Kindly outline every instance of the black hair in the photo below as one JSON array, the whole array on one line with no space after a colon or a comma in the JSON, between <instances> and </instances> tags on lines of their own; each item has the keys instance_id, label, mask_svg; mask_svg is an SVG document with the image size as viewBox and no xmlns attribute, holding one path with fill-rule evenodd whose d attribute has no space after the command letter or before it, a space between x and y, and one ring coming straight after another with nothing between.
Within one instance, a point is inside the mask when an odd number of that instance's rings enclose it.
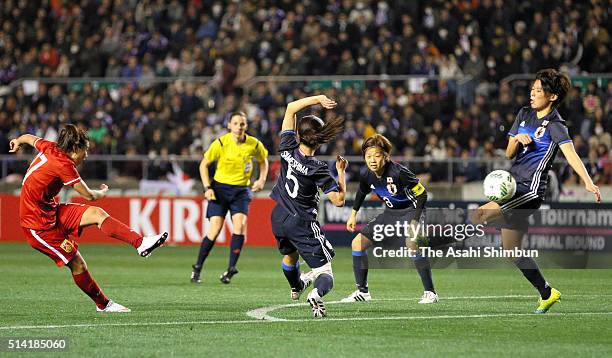
<instances>
[{"instance_id":1,"label":"black hair","mask_svg":"<svg viewBox=\"0 0 612 358\"><path fill-rule=\"evenodd\" d=\"M544 69L537 72L535 80L540 80L544 92L549 95L553 94L557 95L557 99L552 102L552 107L555 108L564 101L569 90L571 86L570 78L565 74L551 68L552 69Z\"/></svg>"},{"instance_id":2,"label":"black hair","mask_svg":"<svg viewBox=\"0 0 612 358\"><path fill-rule=\"evenodd\" d=\"M68 124L60 131L59 138L57 144L59 148L68 154L77 152L84 149L87 149L89 145L89 137L85 131L72 124Z\"/></svg>"},{"instance_id":3,"label":"black hair","mask_svg":"<svg viewBox=\"0 0 612 358\"><path fill-rule=\"evenodd\" d=\"M308 115L300 118L297 128L297 132L300 138L300 142L311 148L317 148L322 144L332 141L338 134L342 132L344 128L343 119L342 117L336 117L326 122L314 115Z\"/></svg>"}]
</instances>

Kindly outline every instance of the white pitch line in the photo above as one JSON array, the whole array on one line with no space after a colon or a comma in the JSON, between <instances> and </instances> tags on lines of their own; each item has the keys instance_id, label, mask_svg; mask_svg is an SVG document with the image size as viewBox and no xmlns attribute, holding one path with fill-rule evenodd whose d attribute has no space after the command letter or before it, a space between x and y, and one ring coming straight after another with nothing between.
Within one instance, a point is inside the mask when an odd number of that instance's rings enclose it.
<instances>
[{"instance_id":1,"label":"white pitch line","mask_svg":"<svg viewBox=\"0 0 612 358\"><path fill-rule=\"evenodd\" d=\"M180 325L203 325L228 324L278 323L315 322L340 321L368 321L391 320L434 320L455 319L519 317L525 316L529 317L566 316L573 316L612 315L612 312L573 312L569 313L549 313L541 315L530 313L511 313L489 314L465 315L413 316L377 317L346 317L342 318L306 319L248 320L206 321L189 321L155 322L123 323L83 324L59 325L23 326L6 326L0 327L0 331L13 330L52 329L73 328L88 328L111 327L130 327L139 326L143 327Z\"/></svg>"},{"instance_id":2,"label":"white pitch line","mask_svg":"<svg viewBox=\"0 0 612 358\"><path fill-rule=\"evenodd\" d=\"M0 326L0 331L17 330L50 329L75 328L114 327L133 327L164 326L234 324L271 323L272 322L311 322L334 321L368 321L391 320L429 320L485 318L522 317L522 316L537 317L551 316L612 315L612 312L581 312L559 313L548 313L544 315L538 315L531 313L507 313L491 314L457 315L415 316L371 317L347 317L333 318L329 317L321 320L305 319L286 319L270 316L267 313L279 309L302 306L307 306L307 303L293 303L269 306L249 311L246 314L255 319L242 320L185 321L151 322L109 323L91 324L87 323L81 324L51 325L13 326ZM444 297L443 300L477 299L522 298L533 298L533 295L506 295L502 296L466 296ZM419 298L391 298L389 299L376 299L372 301L413 301ZM580 295L580 297L588 296L592 297L611 296L610 295ZM331 301L326 304L334 304L345 303L340 301ZM360 302L358 304L365 304Z\"/></svg>"},{"instance_id":3,"label":"white pitch line","mask_svg":"<svg viewBox=\"0 0 612 358\"><path fill-rule=\"evenodd\" d=\"M258 320L275 321L293 321L290 319L285 319L272 316L269 315L270 312L280 309L303 306L307 306L307 303L293 303L289 304L283 304L264 307L245 312L248 316ZM441 300L462 300L485 299L497 299L520 298L527 298L532 299L538 297L535 295L501 295L497 296L460 296L442 297ZM415 301L420 299L420 297L416 298L398 298L374 299L371 301ZM578 295L581 297L596 297L611 296L609 295L604 294L600 295ZM336 304L345 303L347 302L335 301L324 302L327 304ZM349 302L347 303L360 304L364 304L361 302ZM570 297L574 295L565 295L562 297ZM354 320L359 320L362 318L354 318ZM341 319L330 319L333 320L343 320ZM387 318L391 320L395 318ZM377 318L370 318L373 320Z\"/></svg>"},{"instance_id":4,"label":"white pitch line","mask_svg":"<svg viewBox=\"0 0 612 358\"><path fill-rule=\"evenodd\" d=\"M280 309L302 306L307 306L307 303L293 303L291 304L283 304L264 307L252 310L246 313L248 316L258 320L277 321L287 321L288 319L279 318L268 315L271 312ZM518 298L533 298L533 295L505 295L501 296L466 296L446 297L440 298L443 300L478 299L495 299ZM389 299L374 299L371 301L416 301L421 298L391 298ZM324 304L335 304L346 303L346 302L336 301L331 301ZM362 303L360 301L356 304ZM350 303L355 303L353 302L347 302Z\"/></svg>"}]
</instances>

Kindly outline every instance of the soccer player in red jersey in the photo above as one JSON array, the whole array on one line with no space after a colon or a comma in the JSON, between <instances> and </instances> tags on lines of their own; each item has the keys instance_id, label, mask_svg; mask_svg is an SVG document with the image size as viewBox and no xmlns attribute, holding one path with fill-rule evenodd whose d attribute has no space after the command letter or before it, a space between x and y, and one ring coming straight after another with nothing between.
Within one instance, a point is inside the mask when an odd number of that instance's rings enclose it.
<instances>
[{"instance_id":1,"label":"soccer player in red jersey","mask_svg":"<svg viewBox=\"0 0 612 358\"><path fill-rule=\"evenodd\" d=\"M167 240L168 233L151 236L142 236L108 214L101 208L83 204L59 203L56 197L64 185L71 186L83 197L90 201L105 197L109 187L103 183L98 190L90 189L80 176L76 167L82 163L87 156L89 145L89 138L83 130L69 124L60 133L57 143L27 134L22 135L18 138L10 141L10 153L16 153L22 144L27 144L37 149L39 153L32 162L24 177L20 197L20 225L30 245L35 249L50 257L60 267L64 265L69 267L76 285L92 299L100 312L130 312L130 309L110 300L102 291L89 272L86 264L78 249L78 245L74 238L79 236L83 228L95 224L104 233L114 238L128 243L137 249L140 256L147 257Z\"/></svg>"}]
</instances>

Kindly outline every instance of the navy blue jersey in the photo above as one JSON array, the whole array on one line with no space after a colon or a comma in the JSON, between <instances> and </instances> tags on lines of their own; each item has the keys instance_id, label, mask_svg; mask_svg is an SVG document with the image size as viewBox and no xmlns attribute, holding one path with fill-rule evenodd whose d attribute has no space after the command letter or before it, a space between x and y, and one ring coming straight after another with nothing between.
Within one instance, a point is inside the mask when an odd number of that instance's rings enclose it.
<instances>
[{"instance_id":1,"label":"navy blue jersey","mask_svg":"<svg viewBox=\"0 0 612 358\"><path fill-rule=\"evenodd\" d=\"M528 186L531 193L543 198L545 193L548 180L548 171L552 164L560 145L571 141L566 124L556 109L541 119L537 118L535 110L529 107L523 107L519 112L513 125L508 134L513 137L519 134L527 134L534 140L527 146L519 145L518 152L510 170L510 172L518 183Z\"/></svg>"},{"instance_id":2,"label":"navy blue jersey","mask_svg":"<svg viewBox=\"0 0 612 358\"><path fill-rule=\"evenodd\" d=\"M417 196L423 193L424 189L419 183L419 179L411 171L401 164L391 161L385 165L382 175L379 179L375 173L365 167L361 173L359 190L364 196L373 191L383 200L389 209L397 209L416 208Z\"/></svg>"},{"instance_id":3,"label":"navy blue jersey","mask_svg":"<svg viewBox=\"0 0 612 358\"><path fill-rule=\"evenodd\" d=\"M293 130L281 131L279 149L281 160L281 172L277 181L272 190L271 197L288 212L295 216L299 216L305 219L316 220L317 210L319 202L319 188L326 194L333 191L338 191L338 184L332 176L327 164L320 161L314 156L306 156L301 152Z\"/></svg>"}]
</instances>

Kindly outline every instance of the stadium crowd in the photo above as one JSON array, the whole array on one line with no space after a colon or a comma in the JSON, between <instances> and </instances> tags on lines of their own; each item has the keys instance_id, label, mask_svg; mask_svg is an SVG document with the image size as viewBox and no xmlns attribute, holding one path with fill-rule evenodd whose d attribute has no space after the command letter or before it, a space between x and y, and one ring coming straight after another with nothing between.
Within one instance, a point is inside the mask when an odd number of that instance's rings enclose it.
<instances>
[{"instance_id":1,"label":"stadium crowd","mask_svg":"<svg viewBox=\"0 0 612 358\"><path fill-rule=\"evenodd\" d=\"M510 74L533 73L544 67L560 68L571 75L612 72L610 2L605 0L577 1L379 1L241 1L110 1L4 1L0 11L0 85L8 85L21 78L44 77L107 77L108 81L69 84L43 83L12 85L0 99L0 147L5 153L9 139L20 133L32 133L54 140L62 123L77 123L89 129L93 154L147 154L154 158L171 154L198 154L223 131L227 113L240 108L249 115L250 133L258 137L273 153L285 103L321 87L341 105L337 111L326 114L346 117L346 129L342 139L322 149L322 154L360 155L360 141L376 131L389 137L397 148L395 154L406 159L419 155L435 161L414 165L415 171L429 174L432 181L446 180L447 165L434 162L451 158L495 158L506 143L506 134L519 108L528 104L528 82L499 82ZM612 164L610 157L612 122L612 82L604 80L575 86L560 110L569 125L578 153L588 160L587 166L597 184L612 184ZM254 76L305 75L373 75L438 75L440 79L425 81L357 81L331 85L309 82L253 82ZM482 165L467 161L454 165L455 180L481 180L485 173ZM456 76L471 76L471 82L455 81ZM162 81L168 77L179 77L183 80ZM564 180L576 179L567 172ZM193 76L208 77L196 81Z\"/></svg>"}]
</instances>

